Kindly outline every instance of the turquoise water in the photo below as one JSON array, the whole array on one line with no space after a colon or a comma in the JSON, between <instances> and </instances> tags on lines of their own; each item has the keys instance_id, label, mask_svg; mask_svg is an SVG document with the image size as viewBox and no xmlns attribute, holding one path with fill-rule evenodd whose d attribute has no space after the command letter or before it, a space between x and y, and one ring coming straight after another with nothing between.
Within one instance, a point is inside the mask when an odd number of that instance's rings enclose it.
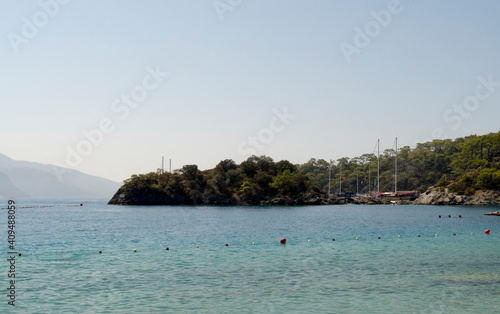
<instances>
[{"instance_id":1,"label":"turquoise water","mask_svg":"<svg viewBox=\"0 0 500 314\"><path fill-rule=\"evenodd\" d=\"M61 205L78 203L82 201L48 201L18 200L16 206L57 205L57 207L16 209L17 250L23 254L16 262L16 307L9 306L7 296L0 298L0 312L39 313L169 313L189 312L212 313L322 313L326 312L415 313L499 313L500 306L497 300L500 295L500 216L484 216L484 212L499 211L500 207L366 206L351 205L308 207L138 207L107 206L104 201L88 201L81 207L66 207ZM4 288L8 288L6 253L0 274ZM7 253L7 225L5 216L0 238ZM281 237L287 238L287 245L278 244ZM491 229L490 236L484 235L484 229Z\"/></svg>"}]
</instances>

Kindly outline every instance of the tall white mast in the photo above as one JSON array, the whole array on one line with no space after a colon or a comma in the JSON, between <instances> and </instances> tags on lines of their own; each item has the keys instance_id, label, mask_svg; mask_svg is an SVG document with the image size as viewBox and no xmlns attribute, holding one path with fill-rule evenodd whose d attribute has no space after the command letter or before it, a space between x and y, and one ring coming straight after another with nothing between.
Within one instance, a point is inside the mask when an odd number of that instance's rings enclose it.
<instances>
[{"instance_id":1,"label":"tall white mast","mask_svg":"<svg viewBox=\"0 0 500 314\"><path fill-rule=\"evenodd\" d=\"M340 171L339 184L340 182L339 189L339 193L342 193L342 160L340 163Z\"/></svg>"},{"instance_id":2,"label":"tall white mast","mask_svg":"<svg viewBox=\"0 0 500 314\"><path fill-rule=\"evenodd\" d=\"M356 196L358 196L359 190L359 176L357 162L356 164L357 168L356 169L356 173L357 185Z\"/></svg>"},{"instance_id":3,"label":"tall white mast","mask_svg":"<svg viewBox=\"0 0 500 314\"><path fill-rule=\"evenodd\" d=\"M329 169L329 177L328 192L329 197L331 195L330 191L331 193L331 188L330 190L331 184L331 167L332 161L330 158Z\"/></svg>"},{"instance_id":4,"label":"tall white mast","mask_svg":"<svg viewBox=\"0 0 500 314\"><path fill-rule=\"evenodd\" d=\"M397 142L397 138L396 136L395 143L395 194L397 194L397 157L398 151Z\"/></svg>"},{"instance_id":5,"label":"tall white mast","mask_svg":"<svg viewBox=\"0 0 500 314\"><path fill-rule=\"evenodd\" d=\"M380 140L379 138L377 144L378 150L377 161L378 165L377 172L377 191L380 192Z\"/></svg>"},{"instance_id":6,"label":"tall white mast","mask_svg":"<svg viewBox=\"0 0 500 314\"><path fill-rule=\"evenodd\" d=\"M371 194L371 161L370 159L369 170L369 187L368 192L370 196Z\"/></svg>"}]
</instances>

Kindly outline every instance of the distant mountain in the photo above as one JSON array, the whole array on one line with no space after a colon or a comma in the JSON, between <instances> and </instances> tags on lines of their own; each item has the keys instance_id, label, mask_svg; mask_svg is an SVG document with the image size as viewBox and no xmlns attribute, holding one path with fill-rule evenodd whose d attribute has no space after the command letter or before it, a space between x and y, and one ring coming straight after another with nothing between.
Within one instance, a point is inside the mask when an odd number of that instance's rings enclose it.
<instances>
[{"instance_id":1,"label":"distant mountain","mask_svg":"<svg viewBox=\"0 0 500 314\"><path fill-rule=\"evenodd\" d=\"M0 153L0 198L66 198L89 199L104 198L109 199L122 184L102 178L96 176L88 175L78 171L60 167L31 162L14 160Z\"/></svg>"}]
</instances>

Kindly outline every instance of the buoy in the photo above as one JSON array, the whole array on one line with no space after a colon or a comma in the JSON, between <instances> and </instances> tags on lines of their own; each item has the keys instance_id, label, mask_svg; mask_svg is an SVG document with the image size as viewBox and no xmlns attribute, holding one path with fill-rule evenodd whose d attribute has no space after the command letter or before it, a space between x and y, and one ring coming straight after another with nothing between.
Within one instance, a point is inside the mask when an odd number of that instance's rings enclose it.
<instances>
[{"instance_id":1,"label":"buoy","mask_svg":"<svg viewBox=\"0 0 500 314\"><path fill-rule=\"evenodd\" d=\"M226 242L225 246L227 247L228 245Z\"/></svg>"},{"instance_id":2,"label":"buoy","mask_svg":"<svg viewBox=\"0 0 500 314\"><path fill-rule=\"evenodd\" d=\"M440 214L439 217L440 218L442 218Z\"/></svg>"},{"instance_id":3,"label":"buoy","mask_svg":"<svg viewBox=\"0 0 500 314\"><path fill-rule=\"evenodd\" d=\"M378 238L379 239L381 239L380 235Z\"/></svg>"},{"instance_id":4,"label":"buoy","mask_svg":"<svg viewBox=\"0 0 500 314\"><path fill-rule=\"evenodd\" d=\"M418 237L421 237L419 234Z\"/></svg>"},{"instance_id":5,"label":"buoy","mask_svg":"<svg viewBox=\"0 0 500 314\"><path fill-rule=\"evenodd\" d=\"M456 236L455 232L453 235L454 236Z\"/></svg>"},{"instance_id":6,"label":"buoy","mask_svg":"<svg viewBox=\"0 0 500 314\"><path fill-rule=\"evenodd\" d=\"M99 251L100 255L102 252L103 251Z\"/></svg>"},{"instance_id":7,"label":"buoy","mask_svg":"<svg viewBox=\"0 0 500 314\"><path fill-rule=\"evenodd\" d=\"M471 232L471 235L473 235L473 232Z\"/></svg>"},{"instance_id":8,"label":"buoy","mask_svg":"<svg viewBox=\"0 0 500 314\"><path fill-rule=\"evenodd\" d=\"M451 218L451 215L448 215L449 218Z\"/></svg>"},{"instance_id":9,"label":"buoy","mask_svg":"<svg viewBox=\"0 0 500 314\"><path fill-rule=\"evenodd\" d=\"M439 235L435 234L435 238L436 237Z\"/></svg>"},{"instance_id":10,"label":"buoy","mask_svg":"<svg viewBox=\"0 0 500 314\"><path fill-rule=\"evenodd\" d=\"M310 238L308 241L309 242L311 242Z\"/></svg>"},{"instance_id":11,"label":"buoy","mask_svg":"<svg viewBox=\"0 0 500 314\"><path fill-rule=\"evenodd\" d=\"M137 252L137 249L132 250L135 252Z\"/></svg>"},{"instance_id":12,"label":"buoy","mask_svg":"<svg viewBox=\"0 0 500 314\"><path fill-rule=\"evenodd\" d=\"M358 240L358 237L356 237L355 240Z\"/></svg>"},{"instance_id":13,"label":"buoy","mask_svg":"<svg viewBox=\"0 0 500 314\"><path fill-rule=\"evenodd\" d=\"M255 242L252 242L252 245L255 245Z\"/></svg>"},{"instance_id":14,"label":"buoy","mask_svg":"<svg viewBox=\"0 0 500 314\"><path fill-rule=\"evenodd\" d=\"M332 241L335 241L335 238L333 238Z\"/></svg>"},{"instance_id":15,"label":"buoy","mask_svg":"<svg viewBox=\"0 0 500 314\"><path fill-rule=\"evenodd\" d=\"M485 234L490 234L491 230L490 229L486 229L485 232Z\"/></svg>"},{"instance_id":16,"label":"buoy","mask_svg":"<svg viewBox=\"0 0 500 314\"><path fill-rule=\"evenodd\" d=\"M282 238L281 240L280 238L280 243L282 244L286 244L286 238Z\"/></svg>"},{"instance_id":17,"label":"buoy","mask_svg":"<svg viewBox=\"0 0 500 314\"><path fill-rule=\"evenodd\" d=\"M166 251L170 250L169 249L169 247L166 247Z\"/></svg>"},{"instance_id":18,"label":"buoy","mask_svg":"<svg viewBox=\"0 0 500 314\"><path fill-rule=\"evenodd\" d=\"M400 234L399 236L398 234L398 238L401 238Z\"/></svg>"},{"instance_id":19,"label":"buoy","mask_svg":"<svg viewBox=\"0 0 500 314\"><path fill-rule=\"evenodd\" d=\"M80 204L80 206L83 206L83 204Z\"/></svg>"},{"instance_id":20,"label":"buoy","mask_svg":"<svg viewBox=\"0 0 500 314\"><path fill-rule=\"evenodd\" d=\"M196 245L196 248L199 248L199 245Z\"/></svg>"},{"instance_id":21,"label":"buoy","mask_svg":"<svg viewBox=\"0 0 500 314\"><path fill-rule=\"evenodd\" d=\"M21 256L21 253L19 253L18 256Z\"/></svg>"}]
</instances>

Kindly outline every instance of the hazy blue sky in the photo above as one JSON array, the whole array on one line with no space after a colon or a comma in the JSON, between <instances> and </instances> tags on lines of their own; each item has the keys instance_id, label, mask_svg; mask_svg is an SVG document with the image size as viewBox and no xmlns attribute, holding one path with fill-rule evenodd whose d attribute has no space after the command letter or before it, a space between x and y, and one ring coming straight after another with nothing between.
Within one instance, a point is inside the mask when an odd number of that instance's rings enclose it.
<instances>
[{"instance_id":1,"label":"hazy blue sky","mask_svg":"<svg viewBox=\"0 0 500 314\"><path fill-rule=\"evenodd\" d=\"M70 1L66 0L18 1L0 0L0 65L1 107L0 152L16 159L63 165L120 182L132 174L153 171L160 166L162 156L172 159L174 169L186 164L198 164L201 169L213 168L221 159L231 158L239 163L254 153L301 164L312 158L336 159L344 156L352 157L372 152L379 137L382 149L392 147L396 135L401 145L411 145L435 137L451 138L500 131L500 1L299 1L229 0L207 1ZM83 134L90 131L91 141Z\"/></svg>"}]
</instances>

